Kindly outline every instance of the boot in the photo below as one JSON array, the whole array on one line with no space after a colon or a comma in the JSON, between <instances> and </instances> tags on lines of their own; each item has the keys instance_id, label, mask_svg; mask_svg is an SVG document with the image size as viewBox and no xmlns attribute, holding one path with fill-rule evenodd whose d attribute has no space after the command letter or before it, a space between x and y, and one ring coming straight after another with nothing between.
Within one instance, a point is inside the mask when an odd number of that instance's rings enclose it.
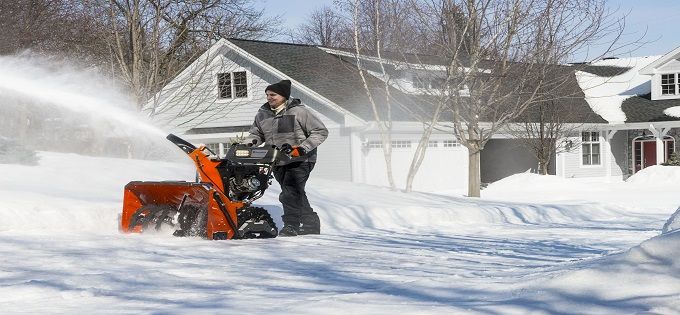
<instances>
[{"instance_id":1,"label":"boot","mask_svg":"<svg viewBox=\"0 0 680 315\"><path fill-rule=\"evenodd\" d=\"M301 218L301 225L298 232L299 235L312 234L320 234L320 221L317 214L313 212L313 214L305 216Z\"/></svg>"},{"instance_id":2,"label":"boot","mask_svg":"<svg viewBox=\"0 0 680 315\"><path fill-rule=\"evenodd\" d=\"M297 236L298 234L298 229L297 229L292 225L285 225L279 232L278 236L284 237Z\"/></svg>"}]
</instances>

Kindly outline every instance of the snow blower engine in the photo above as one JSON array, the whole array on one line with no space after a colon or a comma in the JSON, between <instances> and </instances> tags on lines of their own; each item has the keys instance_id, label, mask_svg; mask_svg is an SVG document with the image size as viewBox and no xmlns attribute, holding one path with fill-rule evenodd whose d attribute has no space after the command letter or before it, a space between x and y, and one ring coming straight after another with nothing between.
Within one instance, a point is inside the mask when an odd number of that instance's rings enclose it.
<instances>
[{"instance_id":1,"label":"snow blower engine","mask_svg":"<svg viewBox=\"0 0 680 315\"><path fill-rule=\"evenodd\" d=\"M290 157L275 147L254 147L247 145L231 145L224 159L214 158L215 154L204 146L196 147L190 143L170 133L167 138L185 152L194 161L197 171L197 182L175 181L152 182L148 181L132 181L125 186L123 211L120 224L121 231L128 233L140 233L151 230L174 229L174 236L198 236L212 240L258 238L272 238L278 236L278 229L266 209L251 206L253 201L261 197L271 183L273 166L278 162L290 159Z\"/></svg>"}]
</instances>

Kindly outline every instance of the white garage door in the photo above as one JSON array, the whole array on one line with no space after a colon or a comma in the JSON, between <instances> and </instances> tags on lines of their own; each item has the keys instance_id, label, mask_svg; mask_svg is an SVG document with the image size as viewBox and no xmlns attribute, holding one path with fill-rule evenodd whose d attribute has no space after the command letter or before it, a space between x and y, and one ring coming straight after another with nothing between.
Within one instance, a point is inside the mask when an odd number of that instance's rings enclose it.
<instances>
[{"instance_id":1,"label":"white garage door","mask_svg":"<svg viewBox=\"0 0 680 315\"><path fill-rule=\"evenodd\" d=\"M421 191L467 191L468 159L467 149L453 140L438 139L440 140L431 140L426 155L414 180L414 190ZM374 185L388 186L388 182L385 167L385 160L380 140L373 140L368 142L363 151L364 157L364 166L365 182ZM404 190L408 173L417 145L417 140L392 140L392 157L393 173L397 187Z\"/></svg>"}]
</instances>

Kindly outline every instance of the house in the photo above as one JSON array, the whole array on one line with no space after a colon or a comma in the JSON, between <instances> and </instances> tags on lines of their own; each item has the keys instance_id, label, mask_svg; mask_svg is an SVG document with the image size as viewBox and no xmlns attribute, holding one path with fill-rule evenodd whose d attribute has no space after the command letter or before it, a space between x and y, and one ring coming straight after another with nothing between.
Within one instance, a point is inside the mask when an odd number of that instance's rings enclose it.
<instances>
[{"instance_id":1,"label":"house","mask_svg":"<svg viewBox=\"0 0 680 315\"><path fill-rule=\"evenodd\" d=\"M594 112L608 121L592 131L581 133L581 149L559 155L557 175L568 177L585 177L600 176L618 178L626 178L646 167L663 163L678 149L677 141L680 137L680 115L673 115L673 108L680 105L680 95L678 88L677 73L680 69L677 65L680 57L680 50L677 49L662 56L655 56L631 58L614 58L593 62L595 66L619 68L617 73L576 72L577 79L585 94L585 98Z\"/></svg>"},{"instance_id":2,"label":"house","mask_svg":"<svg viewBox=\"0 0 680 315\"><path fill-rule=\"evenodd\" d=\"M230 139L245 135L259 107L265 103L264 87L285 78L292 81L292 97L299 98L320 117L329 129L330 135L320 149L314 176L331 179L378 185L387 185L380 132L358 71L356 57L349 51L316 46L233 39L221 39L159 92L149 103L148 108L158 122L191 142L204 144L221 155ZM635 172L637 162L641 168L662 162L675 148L675 140L680 123L676 118L662 113L664 109L675 106L674 99L650 99L643 88L630 87L611 97L623 100L618 113L612 106L598 107L600 87L613 82L609 79L626 74L634 74L635 80L653 76L640 71L667 71L666 63L643 63L633 66L610 66L606 64L589 66L574 76L574 84L581 96L570 100L570 106L583 113L584 121L573 122L584 126L583 134L573 135L574 150L556 156L553 172L559 176L572 177L598 176L625 177ZM433 78L426 80L428 71L441 71L444 61L418 56L432 67L419 70L401 69L397 63L389 64L385 71L401 86L389 88L394 105L390 111L392 119L391 136L393 172L397 187L403 187L414 152L423 130L422 117L428 117L430 108L418 98L419 90L439 83ZM430 191L454 190L465 191L467 186L468 153L445 125L434 131L429 141L427 153L414 182L414 190ZM536 168L536 160L525 150L520 149L516 139L501 133L489 142L482 152L481 172L483 181L490 182L514 173ZM367 83L379 103L384 96L384 79L371 56L362 56L362 65L368 69ZM664 97L669 98L668 76L664 76L665 88Z\"/></svg>"}]
</instances>

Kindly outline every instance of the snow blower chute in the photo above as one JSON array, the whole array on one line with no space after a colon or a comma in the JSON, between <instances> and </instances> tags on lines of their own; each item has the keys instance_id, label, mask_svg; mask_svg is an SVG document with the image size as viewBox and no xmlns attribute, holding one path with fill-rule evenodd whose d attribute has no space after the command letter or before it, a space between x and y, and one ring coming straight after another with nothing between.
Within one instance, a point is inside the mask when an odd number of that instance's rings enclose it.
<instances>
[{"instance_id":1,"label":"snow blower chute","mask_svg":"<svg viewBox=\"0 0 680 315\"><path fill-rule=\"evenodd\" d=\"M198 236L213 240L253 238L272 238L278 236L278 230L270 215L265 209L251 206L252 202L262 196L271 182L273 167L277 162L291 158L275 147L265 148L246 145L234 145L230 147L224 159L213 158L214 153L204 146L196 147L190 143L170 133L167 138L185 152L194 161L197 171L197 182L175 181L152 182L148 181L134 181L125 185L123 211L120 224L121 231L128 233L141 233L148 230L173 229L175 236Z\"/></svg>"}]
</instances>

